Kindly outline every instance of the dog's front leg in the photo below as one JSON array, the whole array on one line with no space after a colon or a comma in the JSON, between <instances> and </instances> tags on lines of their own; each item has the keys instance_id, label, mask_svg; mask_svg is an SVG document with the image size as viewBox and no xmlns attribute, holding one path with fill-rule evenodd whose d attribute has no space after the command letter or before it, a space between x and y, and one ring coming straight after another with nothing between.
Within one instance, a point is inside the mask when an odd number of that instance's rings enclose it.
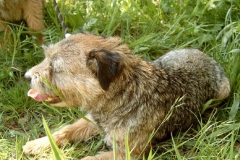
<instances>
[{"instance_id":1,"label":"dog's front leg","mask_svg":"<svg viewBox=\"0 0 240 160\"><path fill-rule=\"evenodd\" d=\"M73 124L65 126L60 130L56 132L52 135L57 145L59 146L63 145L68 142L71 141L75 142L76 141L83 141L87 140L90 136L96 133L97 133L97 129L95 125L93 123L89 122L82 118ZM42 151L45 150L50 149L50 141L49 143L48 137L43 137L38 139L25 143L27 144L23 146L23 152L31 155L38 154Z\"/></svg>"}]
</instances>

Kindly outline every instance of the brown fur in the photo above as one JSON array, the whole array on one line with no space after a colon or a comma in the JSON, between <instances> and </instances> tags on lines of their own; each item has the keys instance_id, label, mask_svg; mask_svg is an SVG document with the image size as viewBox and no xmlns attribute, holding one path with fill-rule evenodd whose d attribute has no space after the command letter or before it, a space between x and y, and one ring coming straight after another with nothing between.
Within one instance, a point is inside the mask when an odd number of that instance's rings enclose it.
<instances>
[{"instance_id":1,"label":"brown fur","mask_svg":"<svg viewBox=\"0 0 240 160\"><path fill-rule=\"evenodd\" d=\"M82 119L72 125L68 125L52 135L59 146L69 141L79 141L88 139L91 135L96 134L100 130L105 133L105 141L108 145L112 146L114 142L113 136L116 136L118 159L122 160L125 159L125 136L129 135L129 145L132 151L131 156L135 158L140 157L145 152L149 151L151 145L166 138L172 133L187 129L195 123L200 116L200 112L203 104L209 100L215 98L223 99L228 97L230 91L229 82L222 69L213 59L196 49L186 49L171 51L153 62L147 62L138 57L134 56L128 46L121 43L121 39L116 37L107 38L85 33L80 33L69 37L45 49L45 58L43 62L32 68L24 75L31 80L31 86L41 94L50 96L53 99L49 102L56 106L81 106L82 109L88 112L87 117L92 123ZM23 148L23 151L28 154L37 154L42 150L50 147L49 140L46 137L39 139L28 142ZM108 159L113 160L113 151L109 151L92 157L87 157L83 160L97 159L106 160ZM46 86L46 80L60 92L64 102L54 93L54 91ZM154 132L154 136L148 144L149 139Z\"/></svg>"},{"instance_id":2,"label":"brown fur","mask_svg":"<svg viewBox=\"0 0 240 160\"><path fill-rule=\"evenodd\" d=\"M35 31L40 31L45 29L44 23L43 20L43 9L45 5L46 1L44 0L0 0L0 21L13 22L18 22L24 20L25 20L30 30ZM8 30L8 27L6 23L2 22L0 22L0 31L4 31ZM41 43L42 36L39 36L39 43Z\"/></svg>"}]
</instances>

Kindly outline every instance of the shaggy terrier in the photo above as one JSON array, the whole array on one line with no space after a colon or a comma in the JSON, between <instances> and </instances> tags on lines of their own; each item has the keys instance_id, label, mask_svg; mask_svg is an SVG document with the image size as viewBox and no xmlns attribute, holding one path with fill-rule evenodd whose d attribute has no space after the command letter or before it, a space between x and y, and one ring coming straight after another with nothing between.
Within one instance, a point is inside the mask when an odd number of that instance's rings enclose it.
<instances>
[{"instance_id":1,"label":"shaggy terrier","mask_svg":"<svg viewBox=\"0 0 240 160\"><path fill-rule=\"evenodd\" d=\"M200 114L203 104L212 99L224 99L228 97L230 90L229 81L220 65L213 59L196 49L184 49L172 51L152 62L147 62L134 55L127 45L123 44L121 39L117 37L106 38L86 33L81 33L71 36L55 44L49 46L45 48L45 59L39 64L30 69L24 76L30 80L32 89L29 90L28 95L38 101L47 101L54 106L79 106L88 113L86 116L91 122L83 118L72 124L64 127L52 135L58 146L61 146L70 141L84 141L94 134L102 132L105 136L104 141L112 147L115 142L117 146L117 160L125 160L125 139L127 134L129 140L128 144L131 149L131 157L134 159L141 158L143 154L149 151L151 145L163 140L173 133L188 129L200 118ZM27 154L38 154L42 150L50 148L50 143L47 137L43 137L29 142L23 147L23 151ZM85 160L110 160L114 159L114 154L112 150L107 152L103 152L96 155L83 158Z\"/></svg>"}]
</instances>

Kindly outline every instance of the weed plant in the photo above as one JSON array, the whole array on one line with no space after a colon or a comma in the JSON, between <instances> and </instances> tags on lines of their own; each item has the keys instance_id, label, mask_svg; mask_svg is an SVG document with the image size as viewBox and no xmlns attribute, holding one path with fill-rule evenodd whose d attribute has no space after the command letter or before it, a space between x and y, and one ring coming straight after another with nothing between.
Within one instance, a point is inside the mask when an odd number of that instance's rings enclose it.
<instances>
[{"instance_id":1,"label":"weed plant","mask_svg":"<svg viewBox=\"0 0 240 160\"><path fill-rule=\"evenodd\" d=\"M199 120L199 125L192 128L187 132L174 135L167 141L161 142L152 148L151 152L141 159L148 160L171 159L202 159L206 160L211 159L236 159L240 159L240 114L239 110L240 98L240 0L130 0L57 0L58 4L70 33L76 33L80 31L86 31L107 36L120 36L130 47L136 55L148 60L152 60L171 50L183 48L196 48L202 50L222 65L231 83L231 94L229 98L220 104L218 108L212 108L208 103L203 107L207 108L203 114L203 118ZM3 44L0 51L0 159L20 160L25 159L79 159L86 156L95 154L100 151L104 151L108 149L104 144L101 136L92 137L86 142L81 142L73 144L67 144L59 149L53 144L53 152L47 152L34 156L27 156L22 153L22 147L26 142L49 134L48 126L52 132L79 119L82 115L79 108L54 108L45 103L36 102L26 95L30 85L24 78L24 74L29 68L43 60L43 51L36 41L36 36L30 36L28 29L22 25L15 25L11 24L12 40L7 39L2 32ZM45 24L47 29L43 31L45 46L54 43L64 38L64 34L51 1L48 1L45 10ZM130 159L131 148L126 145L126 159ZM115 144L112 149L117 149Z\"/></svg>"}]
</instances>

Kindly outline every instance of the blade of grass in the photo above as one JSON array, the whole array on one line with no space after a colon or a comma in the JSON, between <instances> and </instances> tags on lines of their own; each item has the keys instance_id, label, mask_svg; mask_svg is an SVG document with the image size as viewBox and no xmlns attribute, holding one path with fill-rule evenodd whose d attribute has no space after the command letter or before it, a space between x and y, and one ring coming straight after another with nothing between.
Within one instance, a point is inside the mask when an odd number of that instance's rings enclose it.
<instances>
[{"instance_id":1,"label":"blade of grass","mask_svg":"<svg viewBox=\"0 0 240 160\"><path fill-rule=\"evenodd\" d=\"M182 160L181 156L179 152L178 148L175 143L173 136L171 134L171 137L173 144L174 149L178 160Z\"/></svg>"},{"instance_id":2,"label":"blade of grass","mask_svg":"<svg viewBox=\"0 0 240 160\"><path fill-rule=\"evenodd\" d=\"M113 150L114 156L114 160L117 160L117 143L116 138L116 134L114 131L114 134L113 141L114 139L113 144Z\"/></svg>"},{"instance_id":3,"label":"blade of grass","mask_svg":"<svg viewBox=\"0 0 240 160\"><path fill-rule=\"evenodd\" d=\"M129 134L128 133L130 132L127 132L125 136L125 146L126 158L125 156L126 160L131 160L131 157L130 152L131 154L129 143Z\"/></svg>"},{"instance_id":4,"label":"blade of grass","mask_svg":"<svg viewBox=\"0 0 240 160\"><path fill-rule=\"evenodd\" d=\"M42 117L43 121L43 125L45 129L45 131L47 135L50 142L52 152L55 160L64 160L62 153L61 154L60 150L57 145L53 138L48 126L44 117Z\"/></svg>"}]
</instances>

